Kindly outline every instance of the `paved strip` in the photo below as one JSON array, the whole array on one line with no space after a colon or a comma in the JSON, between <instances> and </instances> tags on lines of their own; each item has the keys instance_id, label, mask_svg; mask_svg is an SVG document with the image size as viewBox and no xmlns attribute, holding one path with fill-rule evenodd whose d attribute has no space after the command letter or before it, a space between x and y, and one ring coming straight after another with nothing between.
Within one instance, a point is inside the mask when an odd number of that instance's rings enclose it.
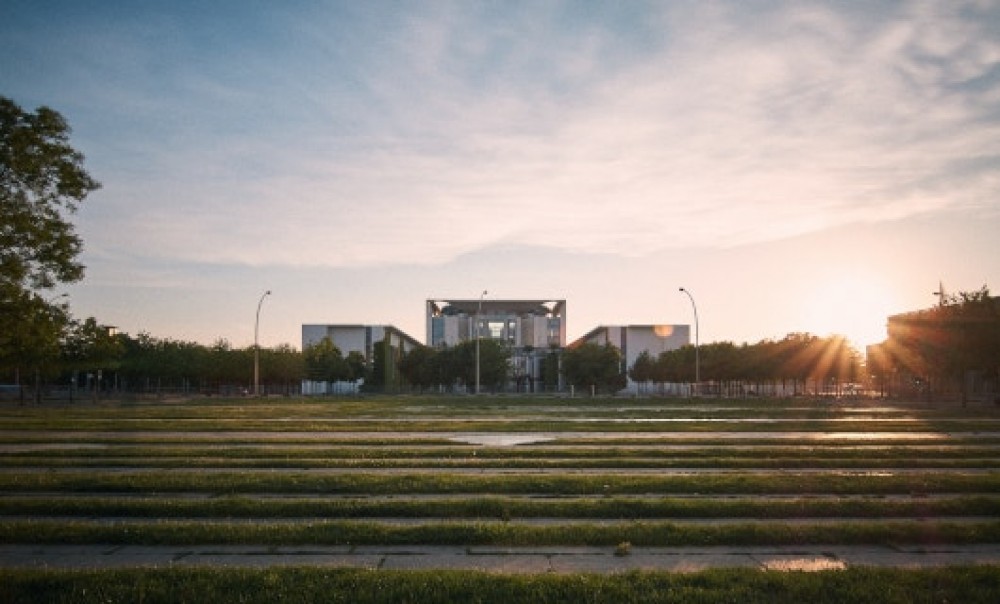
<instances>
[{"instance_id":1,"label":"paved strip","mask_svg":"<svg viewBox=\"0 0 1000 604\"><path fill-rule=\"evenodd\" d=\"M505 527L530 526L573 526L583 524L591 526L616 526L629 527L637 524L708 525L718 527L750 525L802 525L835 525L843 523L880 525L889 522L906 522L968 524L996 523L997 517L980 515L960 516L937 515L930 517L914 516L826 516L770 518L733 516L715 517L656 517L634 518L574 517L522 517L511 519L483 516L434 517L364 516L338 517L310 516L280 517L246 517L184 516L168 517L49 515L30 515L0 514L0 522L38 523L42 522L97 526L134 526L140 529L147 527L186 523L196 523L204 525L233 526L246 525L293 526L304 523L314 525L350 523L395 526L474 525L493 525Z\"/></svg>"},{"instance_id":2,"label":"paved strip","mask_svg":"<svg viewBox=\"0 0 1000 604\"><path fill-rule=\"evenodd\" d=\"M841 546L681 547L677 548L633 547L624 555L609 547L547 547L377 546L232 546L212 545L190 546L34 545L0 545L0 568L47 568L70 569L197 567L205 566L262 568L280 566L311 566L395 570L472 570L503 573L612 573L642 570L693 572L714 568L751 568L776 571L802 570L807 571L834 570L857 566L913 568L959 565L1000 565L1000 544L944 545L929 547Z\"/></svg>"},{"instance_id":3,"label":"paved strip","mask_svg":"<svg viewBox=\"0 0 1000 604\"><path fill-rule=\"evenodd\" d=\"M103 441L130 442L148 440L163 442L168 440L217 443L221 440L257 443L261 442L318 441L325 440L334 442L361 440L385 442L421 440L491 446L509 446L557 441L653 441L727 441L760 440L783 442L824 444L833 441L881 442L918 441L928 443L945 442L957 439L1000 439L999 431L932 431L910 432L886 431L834 431L820 432L804 430L781 431L561 431L520 432L504 431L479 432L458 430L452 431L293 431L283 430L265 431L243 430L118 430L23 430L1 429L0 441L8 442L43 439L47 442L82 441L92 443ZM802 419L794 421L805 423L811 420Z\"/></svg>"}]
</instances>

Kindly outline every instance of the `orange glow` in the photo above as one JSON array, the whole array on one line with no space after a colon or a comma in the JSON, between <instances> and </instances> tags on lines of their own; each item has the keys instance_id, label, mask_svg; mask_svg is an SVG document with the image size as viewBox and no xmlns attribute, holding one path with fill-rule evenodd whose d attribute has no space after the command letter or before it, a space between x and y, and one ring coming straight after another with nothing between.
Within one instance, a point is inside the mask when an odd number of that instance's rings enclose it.
<instances>
[{"instance_id":1,"label":"orange glow","mask_svg":"<svg viewBox=\"0 0 1000 604\"><path fill-rule=\"evenodd\" d=\"M886 337L885 325L887 317L893 313L892 298L887 287L878 279L871 276L855 275L845 275L824 281L815 287L810 295L805 297L804 330L820 336L840 334L847 338L856 349L863 351L867 345L884 341Z\"/></svg>"},{"instance_id":2,"label":"orange glow","mask_svg":"<svg viewBox=\"0 0 1000 604\"><path fill-rule=\"evenodd\" d=\"M674 333L674 329L672 325L655 325L653 329L654 333L657 337L664 338L670 337Z\"/></svg>"}]
</instances>

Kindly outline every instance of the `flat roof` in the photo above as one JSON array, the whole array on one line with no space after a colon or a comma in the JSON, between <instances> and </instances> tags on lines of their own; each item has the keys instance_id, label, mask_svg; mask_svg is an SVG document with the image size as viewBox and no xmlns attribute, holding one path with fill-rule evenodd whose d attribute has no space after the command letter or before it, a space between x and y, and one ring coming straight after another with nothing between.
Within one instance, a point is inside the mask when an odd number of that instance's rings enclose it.
<instances>
[{"instance_id":1,"label":"flat roof","mask_svg":"<svg viewBox=\"0 0 1000 604\"><path fill-rule=\"evenodd\" d=\"M460 314L475 315L481 307L484 312L500 312L516 314L531 314L541 316L562 316L565 310L566 301L562 299L551 299L529 300L518 299L512 300L490 299L427 299L428 307L432 313L448 315Z\"/></svg>"}]
</instances>

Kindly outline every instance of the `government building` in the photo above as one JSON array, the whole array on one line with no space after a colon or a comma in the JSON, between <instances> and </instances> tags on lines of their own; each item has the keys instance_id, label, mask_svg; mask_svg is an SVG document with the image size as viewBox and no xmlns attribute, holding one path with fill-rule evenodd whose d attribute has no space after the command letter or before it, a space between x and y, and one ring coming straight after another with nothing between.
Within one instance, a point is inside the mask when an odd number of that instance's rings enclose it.
<instances>
[{"instance_id":1,"label":"government building","mask_svg":"<svg viewBox=\"0 0 1000 604\"><path fill-rule=\"evenodd\" d=\"M447 348L478 339L500 340L511 350L510 389L520 392L538 392L563 389L562 378L544 374L544 367L558 361L567 346L567 304L565 299L491 299L485 298L427 299L425 306L426 344L390 325L365 325L311 324L302 326L302 348L306 348L328 338L346 355L353 351L361 352L369 364L373 361L375 344L389 337L391 348L402 355L421 345L436 348ZM623 361L622 371L626 372L644 351L654 358L663 352L690 344L690 327L685 325L598 326L568 346L573 347L584 343L609 344L621 350ZM638 387L630 381L626 389L633 391Z\"/></svg>"}]
</instances>

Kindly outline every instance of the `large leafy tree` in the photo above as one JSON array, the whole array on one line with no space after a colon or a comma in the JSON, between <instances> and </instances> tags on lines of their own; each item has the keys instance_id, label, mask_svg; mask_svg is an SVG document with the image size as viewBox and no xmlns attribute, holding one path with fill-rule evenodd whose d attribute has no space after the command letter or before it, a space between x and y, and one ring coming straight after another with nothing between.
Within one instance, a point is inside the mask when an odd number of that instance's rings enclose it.
<instances>
[{"instance_id":1,"label":"large leafy tree","mask_svg":"<svg viewBox=\"0 0 1000 604\"><path fill-rule=\"evenodd\" d=\"M27 112L10 99L0 96L0 253L0 365L38 367L38 351L51 350L65 326L66 313L45 294L60 284L74 282L82 279L84 266L77 260L83 245L69 218L89 193L100 186L83 168L83 156L69 144L70 128L62 116L51 108L41 107L34 112ZM63 317L61 324L53 325L52 320ZM44 323L45 329L33 328Z\"/></svg>"},{"instance_id":2,"label":"large leafy tree","mask_svg":"<svg viewBox=\"0 0 1000 604\"><path fill-rule=\"evenodd\" d=\"M568 382L578 387L591 387L609 392L615 392L625 387L626 383L626 377L622 367L622 359L620 351L610 344L600 345L592 343L586 343L566 351L563 356L563 372Z\"/></svg>"},{"instance_id":3,"label":"large leafy tree","mask_svg":"<svg viewBox=\"0 0 1000 604\"><path fill-rule=\"evenodd\" d=\"M304 358L306 374L310 380L326 382L334 382L351 379L351 368L342 355L341 350L327 337L307 347L304 352Z\"/></svg>"}]
</instances>

